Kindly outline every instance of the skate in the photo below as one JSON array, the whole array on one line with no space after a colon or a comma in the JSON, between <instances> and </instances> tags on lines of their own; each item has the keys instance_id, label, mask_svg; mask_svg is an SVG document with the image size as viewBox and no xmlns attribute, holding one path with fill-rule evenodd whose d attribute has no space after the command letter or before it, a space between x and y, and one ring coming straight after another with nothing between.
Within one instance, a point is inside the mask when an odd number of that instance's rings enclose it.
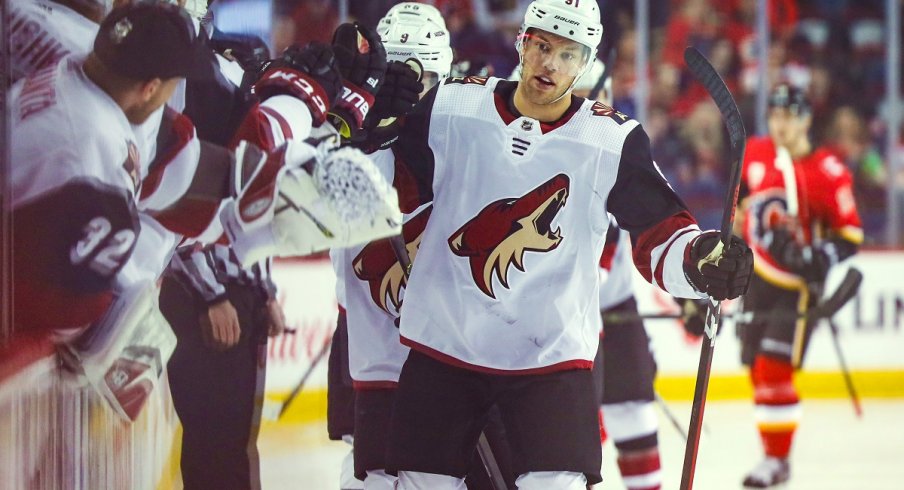
<instances>
[{"instance_id":1,"label":"skate","mask_svg":"<svg viewBox=\"0 0 904 490\"><path fill-rule=\"evenodd\" d=\"M769 488L787 481L790 477L790 467L787 459L781 459L773 457L767 457L763 461L750 471L744 479L743 484L744 488Z\"/></svg>"}]
</instances>

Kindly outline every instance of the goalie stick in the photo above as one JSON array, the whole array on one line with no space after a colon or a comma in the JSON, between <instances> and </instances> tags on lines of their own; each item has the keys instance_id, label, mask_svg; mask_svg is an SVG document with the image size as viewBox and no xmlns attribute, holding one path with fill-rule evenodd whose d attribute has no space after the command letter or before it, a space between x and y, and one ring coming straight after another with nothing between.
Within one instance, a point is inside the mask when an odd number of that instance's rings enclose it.
<instances>
[{"instance_id":1,"label":"goalie stick","mask_svg":"<svg viewBox=\"0 0 904 490\"><path fill-rule=\"evenodd\" d=\"M684 53L685 62L693 75L704 87L719 109L729 134L730 150L730 171L724 203L720 234L720 242L703 261L716 262L724 249L729 246L738 198L741 176L741 172L746 144L746 133L738 107L724 82L707 59L696 48L688 47ZM711 370L716 334L721 323L721 302L711 299L707 311L705 332L706 338L701 344L701 352L695 384L695 390L688 432L680 489L685 490L692 490L707 392Z\"/></svg>"},{"instance_id":2,"label":"goalie stick","mask_svg":"<svg viewBox=\"0 0 904 490\"><path fill-rule=\"evenodd\" d=\"M794 312L770 310L766 311L740 312L723 315L722 318L730 318L739 322L749 323L756 320L820 319L824 318L829 319L857 294L862 280L862 273L855 268L851 267L834 292L824 300L815 306L803 312ZM639 320L663 320L668 319L673 320L682 319L686 316L678 313L646 314L641 314L612 312L603 314L603 323L624 323Z\"/></svg>"},{"instance_id":3,"label":"goalie stick","mask_svg":"<svg viewBox=\"0 0 904 490\"><path fill-rule=\"evenodd\" d=\"M491 484L495 490L507 490L507 486L504 478L484 432L481 431L477 444L477 451L487 473ZM404 276L407 282L409 277L412 265L403 236L401 235L394 235L389 238L392 249L402 268Z\"/></svg>"},{"instance_id":4,"label":"goalie stick","mask_svg":"<svg viewBox=\"0 0 904 490\"><path fill-rule=\"evenodd\" d=\"M599 95L600 92L605 85L606 81L609 77L615 62L615 56L616 52L614 47L609 51L603 72L588 95L588 100L595 101ZM611 97L611 94L607 94Z\"/></svg>"}]
</instances>

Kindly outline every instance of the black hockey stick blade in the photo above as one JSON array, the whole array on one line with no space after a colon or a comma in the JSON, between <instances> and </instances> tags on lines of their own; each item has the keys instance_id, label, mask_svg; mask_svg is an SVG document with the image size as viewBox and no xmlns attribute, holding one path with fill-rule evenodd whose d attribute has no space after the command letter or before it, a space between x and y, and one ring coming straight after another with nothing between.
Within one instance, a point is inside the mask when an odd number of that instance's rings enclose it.
<instances>
[{"instance_id":1,"label":"black hockey stick blade","mask_svg":"<svg viewBox=\"0 0 904 490\"><path fill-rule=\"evenodd\" d=\"M724 202L721 232L722 244L728 245L734 219L741 179L741 170L746 144L746 133L739 109L725 83L706 58L695 47L687 47L684 53L685 62L693 75L705 88L717 106L728 131L729 137L731 161L727 191Z\"/></svg>"},{"instance_id":2,"label":"black hockey stick blade","mask_svg":"<svg viewBox=\"0 0 904 490\"><path fill-rule=\"evenodd\" d=\"M857 294L863 279L862 273L854 267L850 267L845 276L833 294L826 299L813 309L818 311L816 316L826 318L830 318L834 315Z\"/></svg>"}]
</instances>

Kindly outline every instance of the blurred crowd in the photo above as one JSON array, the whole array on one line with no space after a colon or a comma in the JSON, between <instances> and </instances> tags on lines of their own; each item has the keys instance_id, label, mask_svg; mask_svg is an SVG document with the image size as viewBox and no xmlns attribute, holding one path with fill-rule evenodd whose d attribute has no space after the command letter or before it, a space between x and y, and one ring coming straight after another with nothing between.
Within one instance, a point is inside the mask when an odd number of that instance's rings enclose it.
<instances>
[{"instance_id":1,"label":"blurred crowd","mask_svg":"<svg viewBox=\"0 0 904 490\"><path fill-rule=\"evenodd\" d=\"M784 80L807 90L814 108L813 142L832 147L848 166L855 178L856 192L868 243L882 243L886 221L888 184L904 186L904 176L889 176L884 146L885 48L885 0L768 0L770 39L767 70L769 86ZM757 0L650 0L650 99L645 126L652 139L654 158L704 226L718 228L724 191L727 145L718 110L684 68L683 49L690 44L698 48L712 61L738 99L750 135L756 132L755 109L756 93L759 85L755 27ZM440 9L446 19L457 61L466 60L496 76L508 77L519 62L513 45L528 0L426 0ZM635 58L637 43L633 1L600 0L605 37L599 51L602 61L614 60L612 71L615 107L635 117ZM342 14L338 0L274 0L273 48L276 53L293 42L328 41ZM348 17L373 25L397 0L348 0Z\"/></svg>"}]
</instances>

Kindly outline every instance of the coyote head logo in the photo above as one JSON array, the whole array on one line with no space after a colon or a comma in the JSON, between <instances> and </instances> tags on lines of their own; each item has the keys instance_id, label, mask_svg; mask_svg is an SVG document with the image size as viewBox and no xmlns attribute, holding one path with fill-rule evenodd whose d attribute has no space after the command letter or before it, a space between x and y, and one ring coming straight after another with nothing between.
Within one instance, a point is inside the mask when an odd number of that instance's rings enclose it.
<instances>
[{"instance_id":1,"label":"coyote head logo","mask_svg":"<svg viewBox=\"0 0 904 490\"><path fill-rule=\"evenodd\" d=\"M488 205L448 239L449 246L456 255L469 258L472 276L476 284L485 294L495 299L492 278L494 271L502 287L509 288L507 274L512 263L519 271L524 271L523 258L525 251L547 252L556 248L563 238L559 228L551 229L552 222L560 209L565 205L569 190L569 178L562 173L520 197L501 199Z\"/></svg>"},{"instance_id":2,"label":"coyote head logo","mask_svg":"<svg viewBox=\"0 0 904 490\"><path fill-rule=\"evenodd\" d=\"M407 282L401 266L395 255L388 239L384 239L368 243L354 259L352 264L355 275L360 279L368 282L372 299L376 305L388 313L395 314L399 311L402 303L401 290L406 286ZM408 254L413 263L419 247L427 221L432 211L432 207L428 207L403 225L403 236Z\"/></svg>"}]
</instances>

